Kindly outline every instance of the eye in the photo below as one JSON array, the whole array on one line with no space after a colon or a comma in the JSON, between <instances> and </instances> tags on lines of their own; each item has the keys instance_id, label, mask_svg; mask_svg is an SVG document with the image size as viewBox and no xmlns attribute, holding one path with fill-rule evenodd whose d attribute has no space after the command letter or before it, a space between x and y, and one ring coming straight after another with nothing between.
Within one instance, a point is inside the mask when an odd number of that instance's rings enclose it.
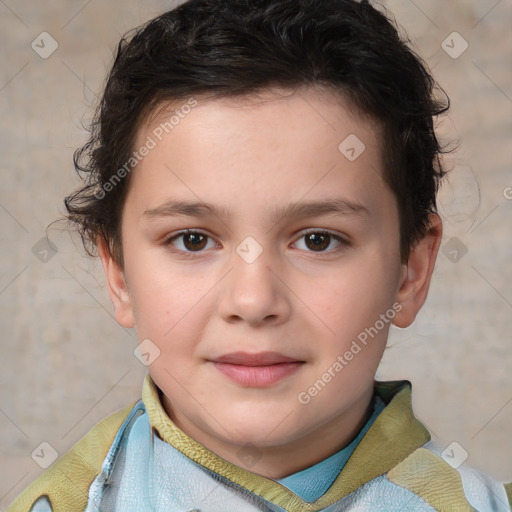
<instances>
[{"instance_id":1,"label":"eye","mask_svg":"<svg viewBox=\"0 0 512 512\"><path fill-rule=\"evenodd\" d=\"M185 230L170 237L165 241L165 245L172 245L182 252L200 252L204 249L213 247L207 247L207 241L210 239L214 247L218 245L207 235L198 231L189 230ZM174 242L178 240L178 244Z\"/></svg>"},{"instance_id":2,"label":"eye","mask_svg":"<svg viewBox=\"0 0 512 512\"><path fill-rule=\"evenodd\" d=\"M303 233L299 240L304 240L304 244L309 252L331 252L324 250L329 247L333 241L336 241L338 245L331 250L334 250L343 245L348 243L341 237L325 231L309 231L308 233Z\"/></svg>"},{"instance_id":3,"label":"eye","mask_svg":"<svg viewBox=\"0 0 512 512\"><path fill-rule=\"evenodd\" d=\"M219 245L212 240L209 236L201 232L188 229L175 234L168 238L164 243L166 245L173 245L178 251L186 253L197 253L201 252L205 249L218 247ZM326 231L310 231L302 234L299 240L304 240L305 249L309 252L316 252L321 253L334 251L341 246L349 244L343 238ZM338 244L329 251L326 250L334 241ZM207 246L210 239L211 245Z\"/></svg>"}]
</instances>

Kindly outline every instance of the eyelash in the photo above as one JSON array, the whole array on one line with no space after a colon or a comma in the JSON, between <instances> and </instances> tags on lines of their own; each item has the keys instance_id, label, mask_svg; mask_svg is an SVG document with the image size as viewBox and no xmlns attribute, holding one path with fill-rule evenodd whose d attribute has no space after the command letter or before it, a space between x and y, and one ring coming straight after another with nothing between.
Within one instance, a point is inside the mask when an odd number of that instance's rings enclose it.
<instances>
[{"instance_id":1,"label":"eyelash","mask_svg":"<svg viewBox=\"0 0 512 512\"><path fill-rule=\"evenodd\" d=\"M299 240L310 234L320 234L327 235L341 244L334 249L326 251L315 251L309 250L305 251L315 254L330 254L342 249L349 245L348 241L340 236L333 233L327 230L310 230L302 232L297 240ZM164 246L173 246L172 242L181 237L188 235L203 235L209 239L213 238L201 231L197 230L188 229L176 233L166 238L164 242ZM206 250L192 251L186 251L174 248L173 250L187 256L204 253Z\"/></svg>"}]
</instances>

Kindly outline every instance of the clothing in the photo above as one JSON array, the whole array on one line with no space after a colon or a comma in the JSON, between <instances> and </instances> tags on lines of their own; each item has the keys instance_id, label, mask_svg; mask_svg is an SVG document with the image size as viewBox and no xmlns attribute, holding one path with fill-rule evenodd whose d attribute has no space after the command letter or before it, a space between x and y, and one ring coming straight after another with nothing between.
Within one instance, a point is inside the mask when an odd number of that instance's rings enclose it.
<instances>
[{"instance_id":1,"label":"clothing","mask_svg":"<svg viewBox=\"0 0 512 512\"><path fill-rule=\"evenodd\" d=\"M323 495L336 479L362 438L385 407L385 404L379 396L374 393L372 401L372 414L359 433L348 445L334 454L314 465L310 467L283 478L276 480L280 483L308 502L313 502Z\"/></svg>"},{"instance_id":2,"label":"clothing","mask_svg":"<svg viewBox=\"0 0 512 512\"><path fill-rule=\"evenodd\" d=\"M386 405L356 447L335 481L321 497L309 504L278 482L250 472L221 458L188 436L173 423L163 409L156 386L147 374L143 385L142 399L100 422L66 454L23 492L10 507L8 512L281 512L317 511L334 512L434 512L509 512L512 499L512 484L505 485L486 475L462 464L456 470L441 457L441 450L431 442L428 430L414 417L411 405L411 384L407 381L375 382L374 391ZM249 445L241 450L240 457L254 456L254 448Z\"/></svg>"}]
</instances>

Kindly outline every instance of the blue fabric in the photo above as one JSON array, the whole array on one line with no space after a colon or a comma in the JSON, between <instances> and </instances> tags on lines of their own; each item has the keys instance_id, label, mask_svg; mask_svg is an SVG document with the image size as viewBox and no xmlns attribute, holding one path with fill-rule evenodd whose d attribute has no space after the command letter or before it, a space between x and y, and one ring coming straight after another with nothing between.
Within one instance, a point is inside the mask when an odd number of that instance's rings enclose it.
<instances>
[{"instance_id":1,"label":"blue fabric","mask_svg":"<svg viewBox=\"0 0 512 512\"><path fill-rule=\"evenodd\" d=\"M365 433L381 412L384 405L380 399L374 397L372 416L354 440L344 449L314 466L277 481L284 486L283 482L296 481L300 474L308 477L295 485L289 484L291 492L298 495L278 506L271 497L261 496L217 473L214 466L203 466L189 458L159 436L150 423L145 404L140 400L124 420L104 458L101 472L90 485L86 509L67 506L66 512L182 512L194 510L233 512L285 512L298 509L299 496L309 499L317 499L328 491L358 444L362 450L384 449L387 458L395 454L385 447L396 446L405 439L417 439L417 433L408 434L414 427L411 421L398 430L393 416L383 419L393 426L389 436L383 433L380 446L365 447ZM385 473L368 481L346 496L322 508L322 512L401 512L405 511L426 512L451 509L444 501L437 509L418 495L433 485L443 487L443 481L437 478L423 482L421 488L415 492L390 481ZM464 464L457 471L463 482L446 487L447 497L453 492L464 493L473 510L481 512L510 512L506 492L502 483ZM34 503L29 512L52 512L52 507L44 492L33 493L29 489L23 506L18 503L9 508L9 512L27 512L28 503ZM57 461L53 476L46 486L49 490L58 479L65 477L71 484L73 475L62 472ZM430 441L420 446L435 454L441 460L444 447L435 445ZM407 455L413 458L420 444ZM312 481L316 492L309 489ZM408 465L409 470L415 467L413 462Z\"/></svg>"},{"instance_id":2,"label":"blue fabric","mask_svg":"<svg viewBox=\"0 0 512 512\"><path fill-rule=\"evenodd\" d=\"M367 431L385 407L385 405L381 398L374 394L373 401L373 410L372 415L356 437L351 443L336 453L310 467L276 481L280 483L302 498L304 501L311 502L315 501L325 493L333 483L340 473L349 458Z\"/></svg>"}]
</instances>

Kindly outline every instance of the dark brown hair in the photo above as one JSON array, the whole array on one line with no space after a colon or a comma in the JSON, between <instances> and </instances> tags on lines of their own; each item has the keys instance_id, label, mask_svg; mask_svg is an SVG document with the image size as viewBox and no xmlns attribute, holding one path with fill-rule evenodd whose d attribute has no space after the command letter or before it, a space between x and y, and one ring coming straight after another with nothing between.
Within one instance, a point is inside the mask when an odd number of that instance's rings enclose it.
<instances>
[{"instance_id":1,"label":"dark brown hair","mask_svg":"<svg viewBox=\"0 0 512 512\"><path fill-rule=\"evenodd\" d=\"M134 139L142 120L164 101L183 102L199 96L222 97L242 96L272 88L296 89L303 86L326 87L345 96L358 111L377 120L382 126L383 140L384 178L396 196L400 216L401 258L405 262L412 247L424 234L428 226L428 214L436 211L436 194L444 172L440 158L442 150L434 132L434 118L449 109L449 99L438 100L434 92L441 91L423 62L410 47L409 41L402 39L392 19L366 1L344 0L189 0L145 24L120 40L103 95L90 128L90 139L74 155L75 168L85 184L65 199L68 220L77 226L87 253L93 255L99 236L105 241L115 261L123 268L121 214L131 175L126 166L133 159Z\"/></svg>"}]
</instances>

